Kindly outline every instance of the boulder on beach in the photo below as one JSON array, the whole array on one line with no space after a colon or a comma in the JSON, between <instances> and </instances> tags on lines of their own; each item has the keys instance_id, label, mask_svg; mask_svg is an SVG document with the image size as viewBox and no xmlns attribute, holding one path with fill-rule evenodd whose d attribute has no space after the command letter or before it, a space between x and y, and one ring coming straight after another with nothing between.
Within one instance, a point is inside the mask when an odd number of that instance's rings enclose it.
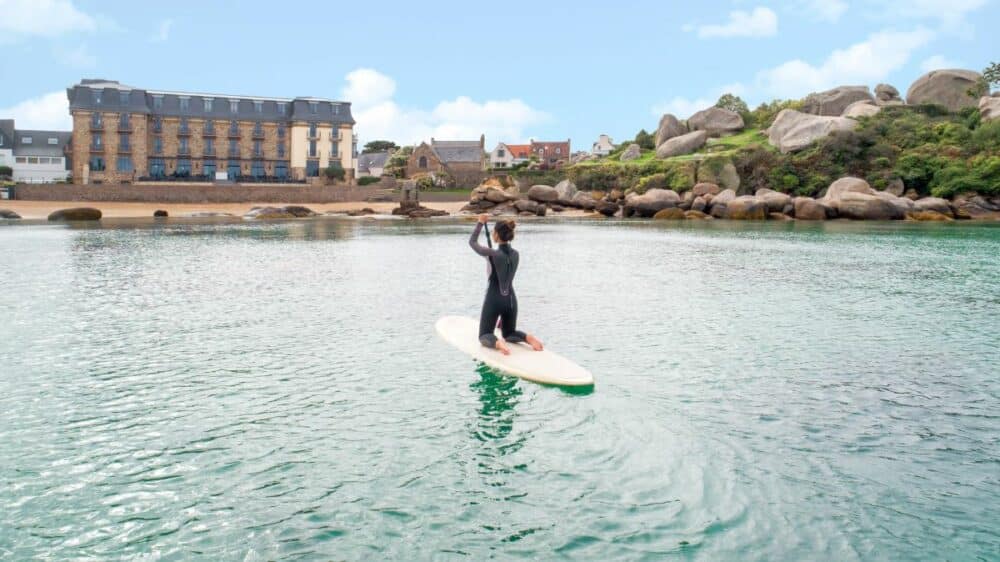
<instances>
[{"instance_id":1,"label":"boulder on beach","mask_svg":"<svg viewBox=\"0 0 1000 562\"><path fill-rule=\"evenodd\" d=\"M735 190L727 189L711 197L709 208L709 214L717 218L725 218L727 208L727 204L736 198Z\"/></svg>"},{"instance_id":2,"label":"boulder on beach","mask_svg":"<svg viewBox=\"0 0 1000 562\"><path fill-rule=\"evenodd\" d=\"M595 200L591 194L587 192L580 192L578 191L571 201L573 206L588 210L594 209L596 203Z\"/></svg>"},{"instance_id":3,"label":"boulder on beach","mask_svg":"<svg viewBox=\"0 0 1000 562\"><path fill-rule=\"evenodd\" d=\"M155 218L165 218L169 216L169 215L168 211L161 209L154 211L153 216Z\"/></svg>"},{"instance_id":4,"label":"boulder on beach","mask_svg":"<svg viewBox=\"0 0 1000 562\"><path fill-rule=\"evenodd\" d=\"M916 221L940 221L942 222L955 220L950 215L948 215L932 210L918 210L906 214L906 219Z\"/></svg>"},{"instance_id":5,"label":"boulder on beach","mask_svg":"<svg viewBox=\"0 0 1000 562\"><path fill-rule=\"evenodd\" d=\"M680 196L673 190L655 188L647 190L643 195L634 195L626 199L623 214L626 217L635 216L645 218L651 217L661 210L668 208L677 207L680 201Z\"/></svg>"},{"instance_id":6,"label":"boulder on beach","mask_svg":"<svg viewBox=\"0 0 1000 562\"><path fill-rule=\"evenodd\" d=\"M794 215L796 219L805 220L826 220L832 214L830 208L823 204L809 197L798 197L793 200L794 210Z\"/></svg>"},{"instance_id":7,"label":"boulder on beach","mask_svg":"<svg viewBox=\"0 0 1000 562\"><path fill-rule=\"evenodd\" d=\"M697 169L697 182L705 184L714 184L724 189L729 189L738 190L741 183L740 177L733 162L727 159L723 160L718 158L710 158L700 163Z\"/></svg>"},{"instance_id":8,"label":"boulder on beach","mask_svg":"<svg viewBox=\"0 0 1000 562\"><path fill-rule=\"evenodd\" d=\"M22 217L17 213L11 210L7 209L0 209L0 219L5 219L12 220L21 219Z\"/></svg>"},{"instance_id":9,"label":"boulder on beach","mask_svg":"<svg viewBox=\"0 0 1000 562\"><path fill-rule=\"evenodd\" d=\"M544 205L532 200L528 199L522 199L514 202L514 206L518 211L523 212L528 212L533 214L537 214L539 207L544 207Z\"/></svg>"},{"instance_id":10,"label":"boulder on beach","mask_svg":"<svg viewBox=\"0 0 1000 562\"><path fill-rule=\"evenodd\" d=\"M802 109L804 113L822 116L841 116L847 107L856 102L863 101L874 103L875 99L869 91L868 86L841 86L827 91L812 93L805 98Z\"/></svg>"},{"instance_id":11,"label":"boulder on beach","mask_svg":"<svg viewBox=\"0 0 1000 562\"><path fill-rule=\"evenodd\" d=\"M876 115L881 111L881 107L867 100L862 100L849 105L844 111L841 117L853 118L868 117Z\"/></svg>"},{"instance_id":12,"label":"boulder on beach","mask_svg":"<svg viewBox=\"0 0 1000 562\"><path fill-rule=\"evenodd\" d=\"M668 113L663 115L659 122L655 137L655 146L658 147L664 142L670 139L688 133L687 127L673 115Z\"/></svg>"},{"instance_id":13,"label":"boulder on beach","mask_svg":"<svg viewBox=\"0 0 1000 562\"><path fill-rule=\"evenodd\" d=\"M1000 197L995 197L991 200L983 196L976 193L962 193L954 197L952 204L953 210L956 216L960 215L976 219L1000 219Z\"/></svg>"},{"instance_id":14,"label":"boulder on beach","mask_svg":"<svg viewBox=\"0 0 1000 562\"><path fill-rule=\"evenodd\" d=\"M280 207L267 206L263 207L254 207L242 216L246 219L271 220L278 219L285 219L296 218L293 214Z\"/></svg>"},{"instance_id":15,"label":"boulder on beach","mask_svg":"<svg viewBox=\"0 0 1000 562\"><path fill-rule=\"evenodd\" d=\"M1000 118L1000 97L992 96L985 96L980 98L978 106L982 122L983 121L989 121Z\"/></svg>"},{"instance_id":16,"label":"boulder on beach","mask_svg":"<svg viewBox=\"0 0 1000 562\"><path fill-rule=\"evenodd\" d=\"M936 104L946 107L949 111L956 112L967 107L976 107L980 98L968 95L970 91L974 91L978 88L981 75L975 71L959 69L943 69L928 72L916 80L907 91L906 102L911 105L922 104Z\"/></svg>"},{"instance_id":17,"label":"boulder on beach","mask_svg":"<svg viewBox=\"0 0 1000 562\"><path fill-rule=\"evenodd\" d=\"M904 104L897 89L891 85L882 83L876 86L875 91L875 104L879 106L900 105Z\"/></svg>"},{"instance_id":18,"label":"boulder on beach","mask_svg":"<svg viewBox=\"0 0 1000 562\"><path fill-rule=\"evenodd\" d=\"M619 211L620 207L618 203L604 200L597 200L595 203L594 210L605 216L614 216Z\"/></svg>"},{"instance_id":19,"label":"boulder on beach","mask_svg":"<svg viewBox=\"0 0 1000 562\"><path fill-rule=\"evenodd\" d=\"M786 206L792 203L789 195L772 190L768 188L762 188L757 190L755 196L766 204L769 212L783 212Z\"/></svg>"},{"instance_id":20,"label":"boulder on beach","mask_svg":"<svg viewBox=\"0 0 1000 562\"><path fill-rule=\"evenodd\" d=\"M554 186L560 201L571 201L577 192L577 187L571 180L566 179L561 181Z\"/></svg>"},{"instance_id":21,"label":"boulder on beach","mask_svg":"<svg viewBox=\"0 0 1000 562\"><path fill-rule=\"evenodd\" d=\"M681 220L686 218L685 212L679 208L675 207L663 209L654 214L652 218L658 220Z\"/></svg>"},{"instance_id":22,"label":"boulder on beach","mask_svg":"<svg viewBox=\"0 0 1000 562\"><path fill-rule=\"evenodd\" d=\"M718 185L714 183L704 182L699 182L691 190L695 196L703 196L709 194L717 194L722 190Z\"/></svg>"},{"instance_id":23,"label":"boulder on beach","mask_svg":"<svg viewBox=\"0 0 1000 562\"><path fill-rule=\"evenodd\" d=\"M527 194L528 198L534 201L545 203L554 202L559 199L559 194L555 188L551 186L539 184L540 185L534 185L529 189Z\"/></svg>"},{"instance_id":24,"label":"boulder on beach","mask_svg":"<svg viewBox=\"0 0 1000 562\"><path fill-rule=\"evenodd\" d=\"M286 212L297 218L312 217L319 214L309 208L304 206L294 205L289 205L281 208Z\"/></svg>"},{"instance_id":25,"label":"boulder on beach","mask_svg":"<svg viewBox=\"0 0 1000 562\"><path fill-rule=\"evenodd\" d=\"M634 160L640 158L641 154L641 150L639 145L635 143L631 143L625 149L620 156L620 161L629 161Z\"/></svg>"},{"instance_id":26,"label":"boulder on beach","mask_svg":"<svg viewBox=\"0 0 1000 562\"><path fill-rule=\"evenodd\" d=\"M804 149L835 131L846 130L852 130L858 126L858 122L851 118L813 115L786 108L780 112L768 131L769 142L784 153L792 152Z\"/></svg>"},{"instance_id":27,"label":"boulder on beach","mask_svg":"<svg viewBox=\"0 0 1000 562\"><path fill-rule=\"evenodd\" d=\"M767 203L753 196L740 196L733 199L727 203L724 217L733 220L766 220L768 211Z\"/></svg>"},{"instance_id":28,"label":"boulder on beach","mask_svg":"<svg viewBox=\"0 0 1000 562\"><path fill-rule=\"evenodd\" d=\"M741 115L735 112L724 108L714 106L698 112L691 116L687 121L687 125L691 131L705 131L711 136L718 136L738 132L746 126Z\"/></svg>"},{"instance_id":29,"label":"boulder on beach","mask_svg":"<svg viewBox=\"0 0 1000 562\"><path fill-rule=\"evenodd\" d=\"M951 217L953 214L949 201L942 198L934 197L925 197L912 202L914 210L919 211L932 211Z\"/></svg>"},{"instance_id":30,"label":"boulder on beach","mask_svg":"<svg viewBox=\"0 0 1000 562\"><path fill-rule=\"evenodd\" d=\"M690 209L695 211L704 212L708 206L705 196L698 196L692 201Z\"/></svg>"},{"instance_id":31,"label":"boulder on beach","mask_svg":"<svg viewBox=\"0 0 1000 562\"><path fill-rule=\"evenodd\" d=\"M692 209L684 213L687 219L712 219L715 218L703 212L698 210Z\"/></svg>"},{"instance_id":32,"label":"boulder on beach","mask_svg":"<svg viewBox=\"0 0 1000 562\"><path fill-rule=\"evenodd\" d=\"M865 180L854 177L845 177L837 180L830 185L822 203L835 209L839 217L857 220L898 220L904 218L907 210L906 203L890 194L885 192L876 192Z\"/></svg>"},{"instance_id":33,"label":"boulder on beach","mask_svg":"<svg viewBox=\"0 0 1000 562\"><path fill-rule=\"evenodd\" d=\"M692 153L704 146L708 137L708 133L703 130L699 130L672 138L666 141L657 148L656 153L657 158L665 158Z\"/></svg>"},{"instance_id":34,"label":"boulder on beach","mask_svg":"<svg viewBox=\"0 0 1000 562\"><path fill-rule=\"evenodd\" d=\"M48 221L95 221L101 219L102 213L99 209L86 207L81 207L77 208L72 208L57 210L48 215Z\"/></svg>"}]
</instances>

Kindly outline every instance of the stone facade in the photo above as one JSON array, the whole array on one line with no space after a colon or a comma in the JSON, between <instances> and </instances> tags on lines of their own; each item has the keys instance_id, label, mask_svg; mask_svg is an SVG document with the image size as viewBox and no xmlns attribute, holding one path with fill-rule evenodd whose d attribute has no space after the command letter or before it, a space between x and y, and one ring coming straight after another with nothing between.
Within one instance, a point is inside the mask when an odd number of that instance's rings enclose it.
<instances>
[{"instance_id":1,"label":"stone facade","mask_svg":"<svg viewBox=\"0 0 1000 562\"><path fill-rule=\"evenodd\" d=\"M487 155L484 149L485 139L482 135L478 141L436 141L433 137L429 143L421 143L408 158L406 169L406 178L417 178L427 175L441 176L446 175L452 184L461 187L473 187L480 184L487 175Z\"/></svg>"}]
</instances>

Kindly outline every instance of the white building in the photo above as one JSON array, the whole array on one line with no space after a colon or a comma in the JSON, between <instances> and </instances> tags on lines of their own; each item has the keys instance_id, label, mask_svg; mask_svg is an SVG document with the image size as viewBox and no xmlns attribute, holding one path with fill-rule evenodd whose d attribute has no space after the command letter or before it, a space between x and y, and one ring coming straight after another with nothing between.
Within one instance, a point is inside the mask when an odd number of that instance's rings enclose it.
<instances>
[{"instance_id":1,"label":"white building","mask_svg":"<svg viewBox=\"0 0 1000 562\"><path fill-rule=\"evenodd\" d=\"M5 166L13 168L14 160L13 154L14 134L14 124L13 120L0 120L0 166Z\"/></svg>"},{"instance_id":2,"label":"white building","mask_svg":"<svg viewBox=\"0 0 1000 562\"><path fill-rule=\"evenodd\" d=\"M500 142L489 155L490 166L493 168L508 168L512 166L514 158L512 153L505 143Z\"/></svg>"},{"instance_id":3,"label":"white building","mask_svg":"<svg viewBox=\"0 0 1000 562\"><path fill-rule=\"evenodd\" d=\"M391 156L391 152L375 152L373 153L366 153L358 155L357 160L356 177L363 177L370 176L373 177L380 177L384 174L385 168Z\"/></svg>"},{"instance_id":4,"label":"white building","mask_svg":"<svg viewBox=\"0 0 1000 562\"><path fill-rule=\"evenodd\" d=\"M70 168L67 161L66 149L71 139L71 133L67 131L16 130L14 120L0 120L0 164L12 167L12 180L18 183L49 183L68 179Z\"/></svg>"},{"instance_id":5,"label":"white building","mask_svg":"<svg viewBox=\"0 0 1000 562\"><path fill-rule=\"evenodd\" d=\"M592 154L599 156L606 156L616 148L612 140L607 134L601 134L596 142L593 143Z\"/></svg>"}]
</instances>

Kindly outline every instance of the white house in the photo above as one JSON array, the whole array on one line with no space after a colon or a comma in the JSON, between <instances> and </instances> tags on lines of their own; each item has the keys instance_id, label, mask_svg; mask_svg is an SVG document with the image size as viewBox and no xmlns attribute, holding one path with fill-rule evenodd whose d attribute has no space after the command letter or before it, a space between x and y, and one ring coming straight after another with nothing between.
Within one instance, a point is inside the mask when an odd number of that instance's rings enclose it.
<instances>
[{"instance_id":1,"label":"white house","mask_svg":"<svg viewBox=\"0 0 1000 562\"><path fill-rule=\"evenodd\" d=\"M497 146L489 155L490 165L493 168L510 168L518 164L529 161L532 153L532 145L528 144L511 144L500 142Z\"/></svg>"},{"instance_id":2,"label":"white house","mask_svg":"<svg viewBox=\"0 0 1000 562\"><path fill-rule=\"evenodd\" d=\"M599 156L606 156L616 148L612 140L607 134L601 134L596 142L593 143L592 154Z\"/></svg>"},{"instance_id":3,"label":"white house","mask_svg":"<svg viewBox=\"0 0 1000 562\"><path fill-rule=\"evenodd\" d=\"M5 166L13 168L14 160L13 155L14 133L14 124L13 120L0 120L0 166Z\"/></svg>"},{"instance_id":4,"label":"white house","mask_svg":"<svg viewBox=\"0 0 1000 562\"><path fill-rule=\"evenodd\" d=\"M71 132L53 131L15 130L14 146L13 153L14 158L13 173L13 181L21 183L50 183L60 180L66 180L69 175L70 169L68 165L65 150L71 138Z\"/></svg>"},{"instance_id":5,"label":"white house","mask_svg":"<svg viewBox=\"0 0 1000 562\"><path fill-rule=\"evenodd\" d=\"M384 173L385 168L391 155L391 152L375 152L373 153L366 153L358 155L357 160L357 177L364 177L368 176L377 177L381 177Z\"/></svg>"}]
</instances>

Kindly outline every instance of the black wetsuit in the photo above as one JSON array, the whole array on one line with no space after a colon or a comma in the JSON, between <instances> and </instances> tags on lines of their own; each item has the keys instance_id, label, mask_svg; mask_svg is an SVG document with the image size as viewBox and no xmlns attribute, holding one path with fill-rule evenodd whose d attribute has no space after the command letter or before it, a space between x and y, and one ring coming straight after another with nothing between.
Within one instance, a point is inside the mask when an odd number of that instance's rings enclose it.
<instances>
[{"instance_id":1,"label":"black wetsuit","mask_svg":"<svg viewBox=\"0 0 1000 562\"><path fill-rule=\"evenodd\" d=\"M483 346L495 348L497 339L494 333L498 318L501 320L501 330L504 340L509 343L525 342L526 334L516 329L517 319L517 300L512 284L519 261L519 254L507 243L500 244L498 249L487 248L479 244L478 239L483 227L478 221L468 243L475 252L488 258L489 283L481 314L479 330L479 339Z\"/></svg>"}]
</instances>

